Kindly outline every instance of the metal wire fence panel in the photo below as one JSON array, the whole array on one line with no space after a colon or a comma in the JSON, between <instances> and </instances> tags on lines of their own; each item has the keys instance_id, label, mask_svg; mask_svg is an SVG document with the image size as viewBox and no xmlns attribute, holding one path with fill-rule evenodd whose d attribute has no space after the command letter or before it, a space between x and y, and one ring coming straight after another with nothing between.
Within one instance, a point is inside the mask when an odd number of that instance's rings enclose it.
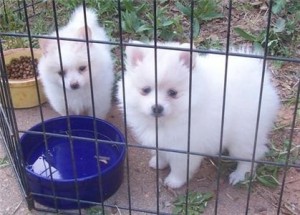
<instances>
[{"instance_id":1,"label":"metal wire fence panel","mask_svg":"<svg viewBox=\"0 0 300 215\"><path fill-rule=\"evenodd\" d=\"M300 197L297 193L300 179L299 149L300 143L300 121L299 100L300 88L299 25L300 17L298 1L266 1L250 2L225 0L169 1L75 0L71 1L53 0L42 1L36 0L2 1L0 7L0 51L1 55L0 110L1 138L30 210L54 213L75 214L300 214ZM15 104L34 98L35 104L18 109ZM15 83L24 82L32 88L16 91ZM21 48L27 54L15 54ZM19 68L27 72L18 75ZM16 73L17 81L11 74ZM23 63L25 56L29 62Z\"/></svg>"}]
</instances>

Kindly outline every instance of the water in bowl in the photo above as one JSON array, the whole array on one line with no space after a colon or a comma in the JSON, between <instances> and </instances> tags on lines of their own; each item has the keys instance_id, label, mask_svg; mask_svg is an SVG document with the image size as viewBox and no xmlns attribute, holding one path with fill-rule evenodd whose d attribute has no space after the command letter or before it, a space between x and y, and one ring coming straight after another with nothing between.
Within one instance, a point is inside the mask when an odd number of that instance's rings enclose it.
<instances>
[{"instance_id":1,"label":"water in bowl","mask_svg":"<svg viewBox=\"0 0 300 215\"><path fill-rule=\"evenodd\" d=\"M45 178L65 180L77 178L78 179L92 176L101 172L103 173L115 163L119 156L118 150L118 146L110 143L105 143L102 141L98 141L98 153L97 153L95 141L73 138L71 139L67 136L62 137L52 136L47 138L47 146L43 143L33 149L28 157L27 162L27 168L35 173ZM93 132L81 130L73 131L71 135L88 138L93 138ZM107 140L107 137L99 136L99 140Z\"/></svg>"}]
</instances>

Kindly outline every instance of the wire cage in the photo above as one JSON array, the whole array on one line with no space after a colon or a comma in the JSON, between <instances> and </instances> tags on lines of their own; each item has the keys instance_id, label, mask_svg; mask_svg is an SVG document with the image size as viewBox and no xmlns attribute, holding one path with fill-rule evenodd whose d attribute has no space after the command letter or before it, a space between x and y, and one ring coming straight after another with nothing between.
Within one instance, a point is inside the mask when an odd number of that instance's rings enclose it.
<instances>
[{"instance_id":1,"label":"wire cage","mask_svg":"<svg viewBox=\"0 0 300 215\"><path fill-rule=\"evenodd\" d=\"M300 197L297 191L300 179L300 129L299 95L300 91L299 23L299 11L300 5L296 0L280 5L280 1L245 2L233 1L208 1L204 0L194 1L146 1L114 0L108 1L12 0L8 1L2 0L0 7L1 12L0 43L1 62L0 66L1 74L0 88L1 140L17 179L29 210L68 214L249 214L300 214ZM126 154L122 171L123 179L121 185L112 196L101 202L106 187L102 183L105 179L101 175L102 168L99 164L97 170L99 175L94 186L99 188L97 196L98 200L80 199L80 179L76 170L70 174L76 178L70 187L76 191L73 197L62 197L57 194L53 170L49 166L43 174L53 174L48 179L52 192L48 193L37 193L33 191L24 160L24 149L21 144L21 137L28 134L33 135L32 141L49 138L46 129L48 120L59 116L48 103L44 103L42 92L37 84L33 91L37 98L35 107L16 110L8 72L6 54L8 49L27 48L31 65L38 55L34 50L39 48L38 39L53 39L58 45L62 41L74 41L74 38L67 38L56 36L45 36L52 32L59 33L60 27L66 25L72 11L79 5L83 5L85 24L87 19L86 7L95 7L100 22L110 39L106 41L93 41L86 37L82 41L86 50L92 43L105 44L111 47L115 62L114 69L115 80L112 91L112 108L105 119L121 130L125 140L108 138L104 142L115 147L125 144ZM154 117L155 121L154 147L139 144L129 125L126 107L126 85L124 81L125 73L128 62L124 53L128 47L142 47L152 50L154 70L155 90L155 105L158 106L158 68L161 62L158 55L159 50L185 51L191 55L212 55L225 56L225 75L222 96L222 117L219 125L219 153L215 155L191 151L191 144L192 92L192 72L193 58L188 58L190 77L187 116L188 122L182 130L187 132L184 150L160 147L158 116ZM276 86L282 104L273 129L269 135L268 153L263 160L255 160L255 152L251 159L231 157L222 153L223 135L226 128L225 118L228 63L230 56L238 56L248 58L261 59L263 63L255 123L254 153L256 148L263 97L265 72L267 67L272 68L272 83ZM161 152L184 154L187 160L186 183L178 189L168 188L162 180L167 176L169 170L158 170L159 161L158 156ZM257 164L257 171L239 185L229 186L227 177L238 161L250 162L253 170ZM241 41L261 48L258 54L234 52L231 46L241 44ZM96 147L103 136L95 134L96 111L93 106L92 117L92 135L82 139ZM192 156L202 156L206 157L192 178L188 173ZM66 134L56 133L58 137L64 136L70 141L71 166L75 167L73 143L79 138L71 132ZM252 19L258 19L256 29L260 34L251 34L240 27ZM158 41L174 41L187 42L189 47L164 46ZM58 203L61 199L75 203L75 207L70 210L61 209ZM125 104L121 110L117 96L117 80L124 93L120 97ZM147 164L151 153L155 156L157 170L151 170ZM39 197L50 199L54 204L50 208L37 201ZM34 68L33 77L35 83L39 83L38 71ZM42 129L38 131L29 129L40 122ZM134 43L130 40L154 41L148 44ZM71 113L66 112L68 122L72 121ZM251 16L246 12L249 8L253 8ZM64 95L67 89L63 80ZM91 94L97 95L91 86ZM85 26L85 35L90 30ZM90 65L90 54L87 56ZM96 84L90 79L91 85ZM114 177L108 181L115 181Z\"/></svg>"}]
</instances>

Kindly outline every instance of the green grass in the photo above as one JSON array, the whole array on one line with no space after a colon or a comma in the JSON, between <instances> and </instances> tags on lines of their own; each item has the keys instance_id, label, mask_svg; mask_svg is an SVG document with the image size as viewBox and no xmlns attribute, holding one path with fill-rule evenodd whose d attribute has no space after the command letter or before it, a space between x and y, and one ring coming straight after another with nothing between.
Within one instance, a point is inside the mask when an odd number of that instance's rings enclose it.
<instances>
[{"instance_id":1,"label":"green grass","mask_svg":"<svg viewBox=\"0 0 300 215\"><path fill-rule=\"evenodd\" d=\"M95 206L97 207L93 207L86 209L86 211L87 215L99 215L108 214L108 213L103 211L101 207L99 207Z\"/></svg>"},{"instance_id":2,"label":"green grass","mask_svg":"<svg viewBox=\"0 0 300 215\"><path fill-rule=\"evenodd\" d=\"M186 195L180 195L173 203L174 207L173 211L172 211L174 215L182 215L186 214L191 215L197 215L203 213L207 205L209 200L212 199L213 195L213 194L209 192L205 193L196 192L192 192L188 194L188 198L186 198ZM187 203L186 201L187 199Z\"/></svg>"},{"instance_id":3,"label":"green grass","mask_svg":"<svg viewBox=\"0 0 300 215\"><path fill-rule=\"evenodd\" d=\"M4 8L0 6L0 15L1 13L0 22L0 32L13 33L21 33L25 31L26 29L22 20L20 19L19 14L9 9L6 10L6 14L4 14ZM20 48L27 47L28 47L28 40L25 38L16 37L2 36L1 38L2 40L4 49Z\"/></svg>"},{"instance_id":4,"label":"green grass","mask_svg":"<svg viewBox=\"0 0 300 215\"><path fill-rule=\"evenodd\" d=\"M153 27L155 22L157 27L157 36L159 40L168 41L172 40L185 41L189 40L189 23L190 15L188 11L190 8L188 1L175 1L172 6L168 0L161 0L157 1L156 10L156 21L153 14L153 1L121 0L122 20L122 29L125 38L137 40L148 41L154 39L154 31ZM109 36L118 40L119 36L118 11L117 0L87 0L86 5L96 10L100 21ZM53 31L55 25L54 20L54 16L52 8L52 1L37 4L35 10L38 15L30 17L30 26L32 34L47 34ZM200 25L214 19L223 17L218 6L219 1L213 0L200 0L195 2L194 15L194 37L198 36L200 32ZM21 19L18 14L13 12L17 6L11 0L6 2L6 9L9 19L1 19L0 32L6 32L10 31L17 32L26 32L26 25L23 20L24 14L21 14ZM82 0L72 0L68 1L62 0L56 0L55 3L59 26L65 25L72 11L77 7L82 4ZM20 45L20 47L29 46L25 41L21 46L19 41L10 47ZM29 15L32 15L32 9L28 8ZM3 7L0 6L1 14L3 14ZM170 6L175 8L170 12ZM11 37L7 39L16 40ZM38 45L35 41L34 46ZM183 25L183 20L186 20Z\"/></svg>"},{"instance_id":5,"label":"green grass","mask_svg":"<svg viewBox=\"0 0 300 215\"><path fill-rule=\"evenodd\" d=\"M270 53L274 55L289 56L296 52L297 44L300 44L300 2L296 0L275 0L272 8L273 16L268 45ZM168 41L172 40L181 41L187 41L189 38L191 11L190 1L186 0L178 1L157 0L157 35L159 40ZM153 40L154 36L153 26L155 21L153 15L153 1L125 0L121 0L123 37L126 39L130 39L146 41ZM118 40L119 36L118 11L117 0L86 0L87 6L93 8L97 11L100 23L103 25L109 36ZM201 33L202 26L215 19L223 19L224 17L221 11L221 0L199 0L194 2L194 21L193 35L196 39ZM46 3L39 3L36 7L37 16L33 16L30 20L30 25L32 34L48 34L54 30L54 17L51 0ZM8 0L6 3L6 16L2 16L0 20L0 32L26 32L26 26L19 14L12 12L18 7L13 0ZM66 24L72 11L77 7L82 4L82 0L55 0L59 27ZM252 32L239 27L233 28L237 34L245 40L253 43L255 47L262 48L265 44L266 38L266 30L264 29L259 32ZM29 47L28 40L24 38L5 37L6 43L5 48ZM223 45L220 40L215 41L208 38L206 38L195 46L205 48L221 49ZM256 5L248 3L240 4L234 3L235 7L245 12L251 11ZM4 14L4 7L0 6L1 14ZM29 15L33 15L30 6L28 10ZM34 41L34 47L38 46L37 41Z\"/></svg>"},{"instance_id":6,"label":"green grass","mask_svg":"<svg viewBox=\"0 0 300 215\"><path fill-rule=\"evenodd\" d=\"M280 173L282 169L282 166L278 166L270 164L259 164L253 176L251 181L255 183L255 184L259 184L266 187L275 188L280 185L279 178ZM277 164L285 164L287 158L288 152L289 141L285 140L278 148L272 143L268 152L266 153L265 160L273 162ZM223 159L220 164L220 168L217 168L217 160L211 159L211 163L215 166L220 173L220 177L228 177L229 173L230 173L236 169L236 162L229 160ZM300 160L300 144L297 145L292 142L288 164L292 164L299 160ZM245 187L243 186L248 186L250 182L249 173L245 180L238 183L238 186ZM274 128L277 130L284 128L286 125L281 126L283 127ZM300 109L298 113L300 117Z\"/></svg>"},{"instance_id":7,"label":"green grass","mask_svg":"<svg viewBox=\"0 0 300 215\"><path fill-rule=\"evenodd\" d=\"M8 157L6 155L4 158L0 158L0 168L2 168L8 166L10 164L9 161Z\"/></svg>"},{"instance_id":8,"label":"green grass","mask_svg":"<svg viewBox=\"0 0 300 215\"><path fill-rule=\"evenodd\" d=\"M248 41L253 43L255 48L260 49L266 45L267 45L269 49L269 53L272 55L278 55L287 57L292 55L297 51L292 47L288 44L300 44L300 24L299 26L300 18L300 2L297 0L292 0L288 2L284 0L275 0L272 9L274 19L272 19L269 33L268 44L266 44L266 29L253 33L244 29L239 27L235 27L234 30L239 36Z\"/></svg>"},{"instance_id":9,"label":"green grass","mask_svg":"<svg viewBox=\"0 0 300 215\"><path fill-rule=\"evenodd\" d=\"M201 25L202 23L216 19L221 18L223 18L223 14L220 12L219 5L221 1L219 0L198 0L200 1L195 1L193 15L193 27L194 25L193 31L193 35L194 37L198 37L200 33ZM182 1L176 1L175 4L179 11L189 20L191 19L192 12L190 2L188 1L183 1L183 3L180 2Z\"/></svg>"}]
</instances>

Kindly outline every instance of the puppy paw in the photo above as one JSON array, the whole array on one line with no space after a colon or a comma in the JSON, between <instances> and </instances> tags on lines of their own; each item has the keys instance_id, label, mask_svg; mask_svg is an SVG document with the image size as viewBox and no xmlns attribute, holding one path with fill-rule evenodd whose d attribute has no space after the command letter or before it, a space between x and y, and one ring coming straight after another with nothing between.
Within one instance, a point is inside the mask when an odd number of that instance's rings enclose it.
<instances>
[{"instance_id":1,"label":"puppy paw","mask_svg":"<svg viewBox=\"0 0 300 215\"><path fill-rule=\"evenodd\" d=\"M245 180L245 172L237 171L235 171L231 173L229 177L229 182L231 185L235 185L240 182Z\"/></svg>"},{"instance_id":2,"label":"puppy paw","mask_svg":"<svg viewBox=\"0 0 300 215\"><path fill-rule=\"evenodd\" d=\"M156 156L154 156L150 159L149 164L149 166L154 169L163 169L167 167L168 163L165 161L161 159L159 159L158 163L158 167L156 164Z\"/></svg>"},{"instance_id":3,"label":"puppy paw","mask_svg":"<svg viewBox=\"0 0 300 215\"><path fill-rule=\"evenodd\" d=\"M173 189L178 188L179 188L185 184L185 180L183 180L177 177L170 175L165 179L164 183L165 185L166 186Z\"/></svg>"}]
</instances>

